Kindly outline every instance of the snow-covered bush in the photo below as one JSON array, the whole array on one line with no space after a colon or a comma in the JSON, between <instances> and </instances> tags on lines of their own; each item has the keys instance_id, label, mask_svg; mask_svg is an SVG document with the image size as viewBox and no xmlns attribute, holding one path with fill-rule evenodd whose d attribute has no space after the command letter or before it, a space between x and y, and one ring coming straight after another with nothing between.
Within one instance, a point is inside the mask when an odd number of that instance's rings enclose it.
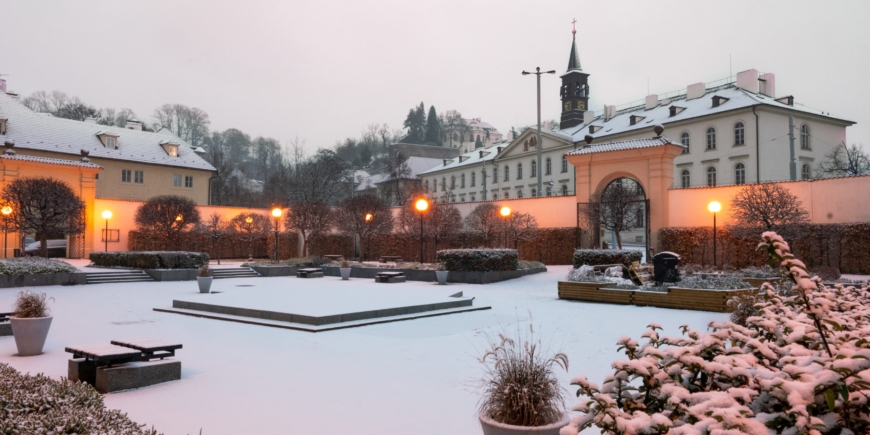
<instances>
[{"instance_id":1,"label":"snow-covered bush","mask_svg":"<svg viewBox=\"0 0 870 435\"><path fill-rule=\"evenodd\" d=\"M746 278L765 278L778 277L780 272L768 265L765 265L760 267L748 267L744 268L739 271L742 276Z\"/></svg>"},{"instance_id":2,"label":"snow-covered bush","mask_svg":"<svg viewBox=\"0 0 870 435\"><path fill-rule=\"evenodd\" d=\"M62 261L40 257L20 257L0 260L0 274L7 275L69 273L78 272L78 269L71 265Z\"/></svg>"},{"instance_id":3,"label":"snow-covered bush","mask_svg":"<svg viewBox=\"0 0 870 435\"><path fill-rule=\"evenodd\" d=\"M611 276L606 276L600 272L597 271L590 266L580 266L582 267L572 269L566 277L567 281L577 282L598 283L611 283L615 285L632 285L631 281L623 278Z\"/></svg>"},{"instance_id":4,"label":"snow-covered bush","mask_svg":"<svg viewBox=\"0 0 870 435\"><path fill-rule=\"evenodd\" d=\"M126 435L157 435L154 429L149 430L131 420L121 411L107 409L103 402L103 396L88 384L54 380L41 374L33 376L20 373L6 364L0 363L0 434L103 434Z\"/></svg>"},{"instance_id":5,"label":"snow-covered bush","mask_svg":"<svg viewBox=\"0 0 870 435\"><path fill-rule=\"evenodd\" d=\"M479 272L492 271L510 271L518 269L518 254L516 249L450 249L448 250L439 250L437 253L438 262L443 263L448 271L475 271Z\"/></svg>"},{"instance_id":6,"label":"snow-covered bush","mask_svg":"<svg viewBox=\"0 0 870 435\"><path fill-rule=\"evenodd\" d=\"M89 257L93 265L101 267L115 267L145 269L197 269L209 263L209 255L205 253L193 252L153 251L132 251L130 252L92 252Z\"/></svg>"},{"instance_id":7,"label":"snow-covered bush","mask_svg":"<svg viewBox=\"0 0 870 435\"><path fill-rule=\"evenodd\" d=\"M519 260L518 263L518 269L523 270L530 269L543 268L546 266L542 263L537 261Z\"/></svg>"},{"instance_id":8,"label":"snow-covered bush","mask_svg":"<svg viewBox=\"0 0 870 435\"><path fill-rule=\"evenodd\" d=\"M617 343L627 358L613 362L614 373L600 386L579 375L571 383L579 387L578 395L587 396L572 409L582 413L561 431L562 435L575 435L580 430L596 425L604 434L851 434L870 434L870 323L870 288L825 287L817 277L810 278L804 264L792 255L787 244L774 232L765 232L758 248L767 251L772 265L778 265L792 284L794 296L779 296L769 284L763 284L764 300L757 304L758 315L748 317L745 327L729 322L711 322L707 334L682 326L683 337L660 336L660 325L653 323L643 335L645 344L624 335Z\"/></svg>"},{"instance_id":9,"label":"snow-covered bush","mask_svg":"<svg viewBox=\"0 0 870 435\"><path fill-rule=\"evenodd\" d=\"M643 256L642 251L609 249L604 250L598 249L578 249L574 251L573 264L575 268L585 265L622 264L629 266L634 262L640 262Z\"/></svg>"},{"instance_id":10,"label":"snow-covered bush","mask_svg":"<svg viewBox=\"0 0 870 435\"><path fill-rule=\"evenodd\" d=\"M699 276L691 276L685 277L678 283L672 286L674 287L696 289L723 290L750 289L754 286L744 281L742 276L731 274L722 274L724 275L703 277Z\"/></svg>"}]
</instances>

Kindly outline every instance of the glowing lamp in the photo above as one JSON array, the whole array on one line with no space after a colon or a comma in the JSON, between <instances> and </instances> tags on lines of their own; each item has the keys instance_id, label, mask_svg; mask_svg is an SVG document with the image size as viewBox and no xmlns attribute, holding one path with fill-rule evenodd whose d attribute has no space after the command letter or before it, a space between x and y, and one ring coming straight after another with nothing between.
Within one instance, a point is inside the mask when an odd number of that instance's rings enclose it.
<instances>
[{"instance_id":1,"label":"glowing lamp","mask_svg":"<svg viewBox=\"0 0 870 435\"><path fill-rule=\"evenodd\" d=\"M422 212L427 210L429 206L428 200L424 199L418 199L415 203L415 207L418 211Z\"/></svg>"},{"instance_id":2,"label":"glowing lamp","mask_svg":"<svg viewBox=\"0 0 870 435\"><path fill-rule=\"evenodd\" d=\"M504 206L500 208L499 212L502 217L509 217L511 214L511 210L509 207L505 206Z\"/></svg>"},{"instance_id":3,"label":"glowing lamp","mask_svg":"<svg viewBox=\"0 0 870 435\"><path fill-rule=\"evenodd\" d=\"M183 221L183 216L180 214L178 214L175 219L178 223L179 222Z\"/></svg>"},{"instance_id":4,"label":"glowing lamp","mask_svg":"<svg viewBox=\"0 0 870 435\"><path fill-rule=\"evenodd\" d=\"M3 215L8 215L12 213L13 211L12 207L7 205L7 206L2 207L2 209L0 209L0 213L1 211Z\"/></svg>"},{"instance_id":5,"label":"glowing lamp","mask_svg":"<svg viewBox=\"0 0 870 435\"><path fill-rule=\"evenodd\" d=\"M373 217L374 216L370 213L367 213L364 218L366 222L368 222L372 221Z\"/></svg>"},{"instance_id":6,"label":"glowing lamp","mask_svg":"<svg viewBox=\"0 0 870 435\"><path fill-rule=\"evenodd\" d=\"M245 222L249 224L253 223L253 218L250 216L249 216L245 218Z\"/></svg>"},{"instance_id":7,"label":"glowing lamp","mask_svg":"<svg viewBox=\"0 0 870 435\"><path fill-rule=\"evenodd\" d=\"M111 211L107 210L106 209L103 213L102 211L102 217L105 219L111 219L113 215ZM3 213L6 214L5 211L5 207Z\"/></svg>"},{"instance_id":8,"label":"glowing lamp","mask_svg":"<svg viewBox=\"0 0 870 435\"><path fill-rule=\"evenodd\" d=\"M281 217L283 213L281 209L276 207L272 209L271 214L273 217L277 218Z\"/></svg>"},{"instance_id":9,"label":"glowing lamp","mask_svg":"<svg viewBox=\"0 0 870 435\"><path fill-rule=\"evenodd\" d=\"M708 210L713 213L717 213L720 212L722 207L720 203L716 201L713 201L708 204Z\"/></svg>"}]
</instances>

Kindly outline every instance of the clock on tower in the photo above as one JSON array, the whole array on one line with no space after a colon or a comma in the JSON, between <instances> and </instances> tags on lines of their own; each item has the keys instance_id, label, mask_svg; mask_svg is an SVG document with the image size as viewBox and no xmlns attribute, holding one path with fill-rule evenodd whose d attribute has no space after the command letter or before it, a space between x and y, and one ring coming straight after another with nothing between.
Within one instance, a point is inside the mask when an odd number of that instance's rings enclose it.
<instances>
[{"instance_id":1,"label":"clock on tower","mask_svg":"<svg viewBox=\"0 0 870 435\"><path fill-rule=\"evenodd\" d=\"M567 72L561 76L562 82L560 93L563 108L560 123L562 129L571 127L582 124L583 120L583 112L587 110L588 106L589 93L588 74L582 70L576 46L576 29L572 31L572 44Z\"/></svg>"}]
</instances>

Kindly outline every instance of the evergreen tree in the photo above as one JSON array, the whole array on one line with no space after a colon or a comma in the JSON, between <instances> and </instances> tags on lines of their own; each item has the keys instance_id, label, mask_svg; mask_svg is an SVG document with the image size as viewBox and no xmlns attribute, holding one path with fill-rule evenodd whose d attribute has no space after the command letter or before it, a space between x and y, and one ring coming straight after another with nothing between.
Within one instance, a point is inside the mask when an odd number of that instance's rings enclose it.
<instances>
[{"instance_id":1,"label":"evergreen tree","mask_svg":"<svg viewBox=\"0 0 870 435\"><path fill-rule=\"evenodd\" d=\"M415 143L421 143L425 140L426 132L426 114L425 107L422 101L417 108L415 114L415 127L416 125Z\"/></svg>"},{"instance_id":2,"label":"evergreen tree","mask_svg":"<svg viewBox=\"0 0 870 435\"><path fill-rule=\"evenodd\" d=\"M434 106L430 106L426 124L425 143L438 146L440 143L439 141L441 137L441 124Z\"/></svg>"}]
</instances>

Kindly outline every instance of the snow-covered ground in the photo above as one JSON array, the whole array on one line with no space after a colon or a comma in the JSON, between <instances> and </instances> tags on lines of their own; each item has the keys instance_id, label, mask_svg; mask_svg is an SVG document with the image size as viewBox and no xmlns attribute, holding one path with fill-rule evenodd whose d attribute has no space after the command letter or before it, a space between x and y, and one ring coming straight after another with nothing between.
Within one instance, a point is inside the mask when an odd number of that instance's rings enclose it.
<instances>
[{"instance_id":1,"label":"snow-covered ground","mask_svg":"<svg viewBox=\"0 0 870 435\"><path fill-rule=\"evenodd\" d=\"M557 298L556 282L566 275L570 266L549 266L549 272L489 285L451 285L446 289L476 298L475 306L490 305L493 309L319 333L303 332L154 312L152 308L170 306L172 299L196 293L196 282L131 283L37 288L55 299L50 305L55 316L43 356L17 357L13 337L0 337L0 360L24 372L41 372L56 378L66 376L68 355L63 351L65 345L109 342L113 339L147 336L181 341L185 347L176 353L183 364L182 380L105 396L106 406L123 410L134 420L167 434L260 434L352 432L356 434L481 434L475 414L478 398L476 384L483 370L477 359L485 346L483 333L514 329L518 321L527 328L530 313L543 338L570 357L570 371L558 373L568 390L570 407L575 390L567 381L580 373L599 383L618 355L614 344L622 334L638 338L650 321L661 323L668 335L679 335L678 325L687 324L702 331L711 320L726 320L727 314L563 301ZM331 288L351 286L362 293L385 288L365 278L345 282L329 277L321 279L255 278L215 280L213 291L244 290L237 285L253 285L260 289L290 285L320 289L329 301ZM409 282L390 285L413 294L444 293L445 288L429 283ZM0 289L0 312L11 306L18 289Z\"/></svg>"}]
</instances>

